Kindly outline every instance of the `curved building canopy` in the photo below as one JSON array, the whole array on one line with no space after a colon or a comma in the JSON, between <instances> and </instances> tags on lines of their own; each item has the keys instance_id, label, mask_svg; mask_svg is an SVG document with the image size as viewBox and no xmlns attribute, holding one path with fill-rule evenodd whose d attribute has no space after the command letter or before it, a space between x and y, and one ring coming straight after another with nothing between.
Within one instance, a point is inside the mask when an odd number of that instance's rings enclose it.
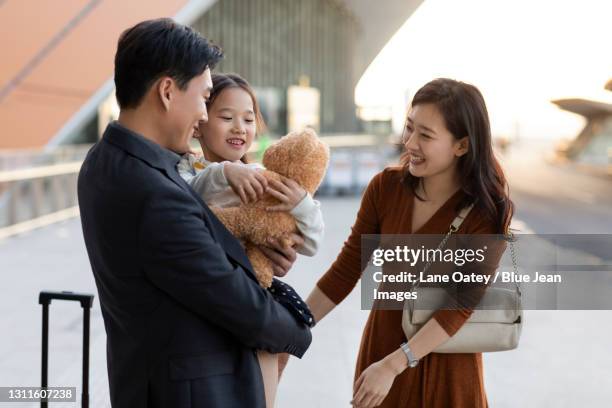
<instances>
[{"instance_id":1,"label":"curved building canopy","mask_svg":"<svg viewBox=\"0 0 612 408\"><path fill-rule=\"evenodd\" d=\"M132 0L128 2L117 0L64 0L60 1L0 0L0 23L4 34L0 39L3 57L0 61L0 122L3 126L0 142L0 149L21 148L36 148L70 141L70 136L83 127L96 116L98 107L112 92L113 59L118 37L123 30L139 21L162 16L171 16L181 23L192 24L214 5L227 0ZM357 21L358 28L352 65L355 82L390 38L414 11L422 1L402 0L299 0L304 1L324 1L346 9ZM278 0L261 0L269 4L271 11L277 4L285 3Z\"/></svg>"}]
</instances>

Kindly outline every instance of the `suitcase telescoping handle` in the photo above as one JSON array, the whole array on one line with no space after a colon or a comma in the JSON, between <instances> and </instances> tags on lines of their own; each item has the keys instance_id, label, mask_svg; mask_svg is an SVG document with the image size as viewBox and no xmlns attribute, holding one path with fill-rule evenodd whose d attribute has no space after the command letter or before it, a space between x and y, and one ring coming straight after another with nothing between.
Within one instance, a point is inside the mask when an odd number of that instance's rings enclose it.
<instances>
[{"instance_id":1,"label":"suitcase telescoping handle","mask_svg":"<svg viewBox=\"0 0 612 408\"><path fill-rule=\"evenodd\" d=\"M83 362L82 397L82 407L85 408L89 406L89 397L88 392L89 382L88 378L89 374L89 345L90 323L90 310L93 304L94 295L88 294L77 293L66 291L59 292L41 291L39 295L39 302L43 307L42 336L42 356L41 387L48 387L48 336L49 306L52 300L61 300L76 301L80 302L84 314L83 329L83 349L82 356ZM48 403L45 401L41 401L41 408L46 408Z\"/></svg>"}]
</instances>

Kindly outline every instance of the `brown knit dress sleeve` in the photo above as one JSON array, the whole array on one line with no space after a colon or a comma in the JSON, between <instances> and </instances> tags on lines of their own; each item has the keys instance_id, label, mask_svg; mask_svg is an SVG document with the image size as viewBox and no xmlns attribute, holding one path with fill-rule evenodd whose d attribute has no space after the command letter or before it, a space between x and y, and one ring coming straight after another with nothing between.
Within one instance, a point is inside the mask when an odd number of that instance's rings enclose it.
<instances>
[{"instance_id":1,"label":"brown knit dress sleeve","mask_svg":"<svg viewBox=\"0 0 612 408\"><path fill-rule=\"evenodd\" d=\"M382 173L378 173L370 182L362 198L361 205L350 234L336 260L325 274L318 280L317 285L324 294L336 304L340 303L353 289L359 280L363 270L361 263L362 256L369 258L375 248L368 245L369 253L362 254L361 234L380 234L380 227L377 203L381 193Z\"/></svg>"}]
</instances>

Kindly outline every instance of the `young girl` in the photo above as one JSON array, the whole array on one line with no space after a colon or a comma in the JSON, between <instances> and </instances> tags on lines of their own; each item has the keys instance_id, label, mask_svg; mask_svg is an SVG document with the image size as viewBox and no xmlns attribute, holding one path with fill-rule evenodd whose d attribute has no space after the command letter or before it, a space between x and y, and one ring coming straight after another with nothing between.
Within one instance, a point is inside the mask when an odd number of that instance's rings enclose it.
<instances>
[{"instance_id":1,"label":"young girl","mask_svg":"<svg viewBox=\"0 0 612 408\"><path fill-rule=\"evenodd\" d=\"M407 118L403 136L405 152L400 167L387 168L372 179L362 199L361 206L351 233L336 261L318 282L307 301L318 322L348 295L362 275L361 259L375 249L362 247L361 234L446 234L450 225L461 210L473 204L473 208L459 228L456 234L507 234L514 207L508 195L505 176L493 153L489 118L483 96L475 86L449 79L435 79L424 86L414 95ZM438 309L427 323L408 340L402 330L402 310L372 309L363 334L355 374L352 405L360 408L429 407L435 408L454 407L487 408L487 401L483 379L482 355L478 353L445 354L432 351L457 333L472 313L469 308L452 310ZM500 252L487 262L493 265L500 260Z\"/></svg>"},{"instance_id":2,"label":"young girl","mask_svg":"<svg viewBox=\"0 0 612 408\"><path fill-rule=\"evenodd\" d=\"M285 178L282 183L272 181L271 186L267 186L267 181L259 171L265 169L258 163L248 163L245 156L255 137L257 130L265 126L253 91L247 81L235 74L213 74L213 89L207 104L209 120L201 123L194 135L199 141L203 151L203 156L197 157L191 154L185 155L178 164L178 170L181 175L202 197L209 206L227 207L239 205L241 201L245 203L256 201L266 192L280 200L282 204L269 209L273 211L289 211L296 218L297 226L304 238L304 243L297 252L304 255L314 256L323 237L323 221L319 202L315 200L296 183Z\"/></svg>"},{"instance_id":3,"label":"young girl","mask_svg":"<svg viewBox=\"0 0 612 408\"><path fill-rule=\"evenodd\" d=\"M323 237L323 223L319 203L294 181L288 179L278 182L273 180L268 183L260 172L264 168L260 164L247 162L246 155L256 135L257 130L263 128L263 122L253 90L243 78L234 74L213 74L213 89L207 103L208 121L200 123L194 134L199 141L203 151L203 157L188 154L183 156L177 167L180 174L209 206L229 207L258 200L266 192L277 198L281 203L269 209L271 211L288 211L295 217L298 228L304 238L304 244L296 250L299 253L310 256L315 254ZM259 350L258 355L264 381L267 408L273 407L278 379L278 360L276 355ZM282 304L289 308L298 307L297 316L311 316L303 301L299 305L289 304L283 299ZM290 287L283 283L273 282L289 291L296 296Z\"/></svg>"}]
</instances>

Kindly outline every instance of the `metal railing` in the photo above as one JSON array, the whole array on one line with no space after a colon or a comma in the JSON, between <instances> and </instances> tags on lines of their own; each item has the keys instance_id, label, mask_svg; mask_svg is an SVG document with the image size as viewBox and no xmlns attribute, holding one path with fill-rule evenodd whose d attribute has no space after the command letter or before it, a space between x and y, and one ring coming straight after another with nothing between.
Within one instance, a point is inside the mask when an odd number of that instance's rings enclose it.
<instances>
[{"instance_id":1,"label":"metal railing","mask_svg":"<svg viewBox=\"0 0 612 408\"><path fill-rule=\"evenodd\" d=\"M8 149L0 150L0 172L11 171L63 163L75 161L83 160L87 152L91 147L90 143L82 145L70 145L58 147L51 149Z\"/></svg>"},{"instance_id":2,"label":"metal railing","mask_svg":"<svg viewBox=\"0 0 612 408\"><path fill-rule=\"evenodd\" d=\"M0 153L0 240L4 238L67 219L79 215L76 192L77 176L84 157L90 146L85 145L58 148L51 151L5 151Z\"/></svg>"},{"instance_id":3,"label":"metal railing","mask_svg":"<svg viewBox=\"0 0 612 408\"><path fill-rule=\"evenodd\" d=\"M0 240L11 236L74 217L79 215L76 187L78 173L90 145L63 146L52 150L9 151L0 151ZM319 190L320 194L332 194L359 193L367 184L373 175L382 169L392 155L392 139L373 135L325 135L321 138L330 145L332 154L327 174Z\"/></svg>"}]
</instances>

